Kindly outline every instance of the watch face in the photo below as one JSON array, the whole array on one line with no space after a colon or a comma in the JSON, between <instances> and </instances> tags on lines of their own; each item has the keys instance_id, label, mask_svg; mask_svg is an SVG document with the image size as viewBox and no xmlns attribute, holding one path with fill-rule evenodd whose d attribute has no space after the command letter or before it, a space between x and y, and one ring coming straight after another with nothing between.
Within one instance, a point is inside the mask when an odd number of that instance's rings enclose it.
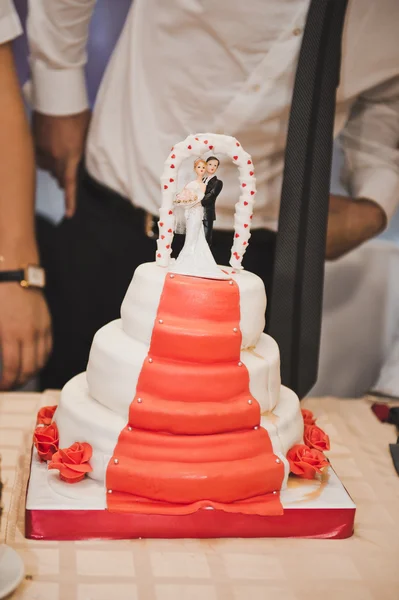
<instances>
[{"instance_id":1,"label":"watch face","mask_svg":"<svg viewBox=\"0 0 399 600\"><path fill-rule=\"evenodd\" d=\"M28 286L43 288L45 285L45 274L44 270L40 267L33 265L28 265L26 269L25 275Z\"/></svg>"}]
</instances>

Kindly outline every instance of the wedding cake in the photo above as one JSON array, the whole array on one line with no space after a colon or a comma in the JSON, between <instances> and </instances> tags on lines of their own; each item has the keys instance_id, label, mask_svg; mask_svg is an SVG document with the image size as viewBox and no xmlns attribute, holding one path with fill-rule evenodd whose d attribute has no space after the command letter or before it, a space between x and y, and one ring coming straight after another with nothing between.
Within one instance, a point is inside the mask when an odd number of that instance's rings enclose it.
<instances>
[{"instance_id":1,"label":"wedding cake","mask_svg":"<svg viewBox=\"0 0 399 600\"><path fill-rule=\"evenodd\" d=\"M309 479L322 471L327 462L320 450L328 448L328 438L315 426L310 414L305 416L309 430L303 445L304 419L297 396L280 383L279 350L274 340L264 333L266 301L264 285L260 278L242 268L242 259L250 239L250 226L256 191L256 181L251 157L233 137L197 133L172 148L161 177L162 205L160 210L159 237L155 261L141 265L136 270L121 307L121 318L104 326L94 337L86 372L70 380L62 391L58 407L48 422L39 420L35 443L40 458L47 460L49 469L58 471L66 487L87 477L101 484L108 511L160 515L187 515L206 509L257 515L281 515L283 511L279 493L286 487L290 471ZM208 154L229 156L238 167L240 192L236 207L230 266L217 267L206 243L203 221L203 205L208 189L203 177L205 158ZM177 260L170 258L178 202L183 204L187 240ZM179 197L177 171L187 158L194 165L196 181Z\"/></svg>"}]
</instances>

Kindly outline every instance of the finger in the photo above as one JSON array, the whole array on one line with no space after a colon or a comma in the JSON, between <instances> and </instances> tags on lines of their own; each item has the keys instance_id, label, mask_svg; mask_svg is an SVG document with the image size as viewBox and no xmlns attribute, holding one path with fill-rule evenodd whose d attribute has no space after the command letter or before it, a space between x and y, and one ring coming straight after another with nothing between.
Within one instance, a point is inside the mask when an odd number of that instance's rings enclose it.
<instances>
[{"instance_id":1,"label":"finger","mask_svg":"<svg viewBox=\"0 0 399 600\"><path fill-rule=\"evenodd\" d=\"M5 390L13 388L15 386L19 376L21 356L21 350L19 342L15 339L9 340L5 339L2 343L1 352L1 364L0 387L1 390Z\"/></svg>"},{"instance_id":2,"label":"finger","mask_svg":"<svg viewBox=\"0 0 399 600\"><path fill-rule=\"evenodd\" d=\"M53 347L53 342L52 333L51 329L49 330L48 330L45 336L46 357L46 363L52 351Z\"/></svg>"},{"instance_id":3,"label":"finger","mask_svg":"<svg viewBox=\"0 0 399 600\"><path fill-rule=\"evenodd\" d=\"M21 343L21 360L18 378L16 382L18 386L22 385L34 375L37 371L37 347L38 335L33 335L24 339Z\"/></svg>"},{"instance_id":4,"label":"finger","mask_svg":"<svg viewBox=\"0 0 399 600\"><path fill-rule=\"evenodd\" d=\"M76 182L78 163L76 160L69 160L66 166L64 179L65 199L66 216L70 218L75 213L76 207Z\"/></svg>"},{"instance_id":5,"label":"finger","mask_svg":"<svg viewBox=\"0 0 399 600\"><path fill-rule=\"evenodd\" d=\"M37 370L40 371L45 365L48 357L47 338L46 333L43 333L38 336L36 348L36 362Z\"/></svg>"}]
</instances>

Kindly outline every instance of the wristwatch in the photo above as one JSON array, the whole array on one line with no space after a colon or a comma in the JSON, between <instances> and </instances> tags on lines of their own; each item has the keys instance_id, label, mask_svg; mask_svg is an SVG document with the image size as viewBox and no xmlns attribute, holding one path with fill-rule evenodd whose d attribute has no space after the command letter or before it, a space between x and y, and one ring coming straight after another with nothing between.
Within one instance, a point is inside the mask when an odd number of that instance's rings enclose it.
<instances>
[{"instance_id":1,"label":"wristwatch","mask_svg":"<svg viewBox=\"0 0 399 600\"><path fill-rule=\"evenodd\" d=\"M25 267L18 270L0 271L0 282L18 282L23 288L38 288L43 289L45 286L45 272L43 268L38 265L29 264Z\"/></svg>"}]
</instances>

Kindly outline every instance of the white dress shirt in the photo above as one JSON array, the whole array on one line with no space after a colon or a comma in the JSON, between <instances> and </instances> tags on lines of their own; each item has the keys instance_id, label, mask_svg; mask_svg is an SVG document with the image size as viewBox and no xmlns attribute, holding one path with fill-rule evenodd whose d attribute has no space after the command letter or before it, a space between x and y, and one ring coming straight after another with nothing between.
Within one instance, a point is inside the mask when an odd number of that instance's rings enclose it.
<instances>
[{"instance_id":1,"label":"white dress shirt","mask_svg":"<svg viewBox=\"0 0 399 600\"><path fill-rule=\"evenodd\" d=\"M296 66L310 0L168 0L134 0L119 40L105 73L96 103L87 143L86 162L92 176L153 214L157 213L161 199L159 178L170 147L191 133L210 132L230 134L238 138L255 161L258 190L253 226L275 229L277 224L287 126ZM399 0L350 0L344 36L342 71L336 110L335 135L340 134L345 156L345 178L353 197L374 199L390 218L399 202L399 46L397 39L399 16ZM84 73L88 27L95 0L31 0L28 27L32 55L33 105L42 113L57 115L76 113L88 107ZM239 193L237 169L222 158L218 176L225 184L218 199L216 228L232 229L234 207Z\"/></svg>"},{"instance_id":2,"label":"white dress shirt","mask_svg":"<svg viewBox=\"0 0 399 600\"><path fill-rule=\"evenodd\" d=\"M17 14L14 7L12 0L0 0L0 44L6 43L19 36L22 32L21 25Z\"/></svg>"}]
</instances>

